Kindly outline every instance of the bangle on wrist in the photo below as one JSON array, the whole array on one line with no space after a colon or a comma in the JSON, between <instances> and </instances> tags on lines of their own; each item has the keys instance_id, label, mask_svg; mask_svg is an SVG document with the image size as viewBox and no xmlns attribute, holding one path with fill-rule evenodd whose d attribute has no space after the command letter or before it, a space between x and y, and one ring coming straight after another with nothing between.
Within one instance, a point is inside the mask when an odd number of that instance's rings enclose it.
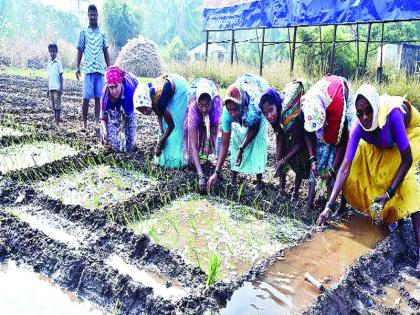
<instances>
[{"instance_id":1,"label":"bangle on wrist","mask_svg":"<svg viewBox=\"0 0 420 315\"><path fill-rule=\"evenodd\" d=\"M332 211L333 210L335 206L335 202L328 202L326 207Z\"/></svg>"},{"instance_id":2,"label":"bangle on wrist","mask_svg":"<svg viewBox=\"0 0 420 315\"><path fill-rule=\"evenodd\" d=\"M316 156L312 155L313 156L310 156L309 160L311 163L315 162L316 164Z\"/></svg>"},{"instance_id":3,"label":"bangle on wrist","mask_svg":"<svg viewBox=\"0 0 420 315\"><path fill-rule=\"evenodd\" d=\"M385 191L387 192L385 192L388 198L388 200L392 199L392 198L394 195L394 190L390 187Z\"/></svg>"},{"instance_id":4,"label":"bangle on wrist","mask_svg":"<svg viewBox=\"0 0 420 315\"><path fill-rule=\"evenodd\" d=\"M239 151L243 152L244 151L244 147L242 146L240 146L239 149Z\"/></svg>"},{"instance_id":5,"label":"bangle on wrist","mask_svg":"<svg viewBox=\"0 0 420 315\"><path fill-rule=\"evenodd\" d=\"M198 174L199 178L200 179L206 178L205 177L204 173L200 173Z\"/></svg>"}]
</instances>

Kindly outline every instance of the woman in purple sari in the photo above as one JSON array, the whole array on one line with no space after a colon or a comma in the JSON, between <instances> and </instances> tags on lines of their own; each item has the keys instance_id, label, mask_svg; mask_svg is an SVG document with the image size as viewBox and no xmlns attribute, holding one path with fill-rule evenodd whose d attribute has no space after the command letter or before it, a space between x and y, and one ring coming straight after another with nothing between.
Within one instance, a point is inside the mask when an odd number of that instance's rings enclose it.
<instances>
[{"instance_id":1,"label":"woman in purple sari","mask_svg":"<svg viewBox=\"0 0 420 315\"><path fill-rule=\"evenodd\" d=\"M184 123L184 158L186 163L195 165L199 179L199 187L201 192L205 189L206 181L200 162L200 153L207 156L211 153L215 153L215 145L222 109L222 103L220 95L216 85L210 80L203 78L198 78L192 84L188 96L188 103Z\"/></svg>"}]
</instances>

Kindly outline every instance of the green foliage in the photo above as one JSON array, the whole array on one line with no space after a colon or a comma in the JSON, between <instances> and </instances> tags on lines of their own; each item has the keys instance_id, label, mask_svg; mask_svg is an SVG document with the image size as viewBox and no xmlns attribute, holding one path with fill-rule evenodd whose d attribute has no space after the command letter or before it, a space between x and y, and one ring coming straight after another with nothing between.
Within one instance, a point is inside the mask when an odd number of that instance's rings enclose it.
<instances>
[{"instance_id":1,"label":"green foliage","mask_svg":"<svg viewBox=\"0 0 420 315\"><path fill-rule=\"evenodd\" d=\"M178 35L184 43L189 49L195 46L205 38L201 30L202 24L202 0L156 0L152 2L148 0L133 0L133 2L139 5L144 13L144 17L147 22L144 26L143 32L146 37L151 39L162 46L169 42Z\"/></svg>"},{"instance_id":2,"label":"green foliage","mask_svg":"<svg viewBox=\"0 0 420 315\"><path fill-rule=\"evenodd\" d=\"M73 14L54 9L52 6L48 6L35 1L17 0L0 0L0 28L2 31L0 34L0 39L5 38L27 38L33 40L37 40L46 38L50 38L56 40L60 38L70 42L76 42L81 27L78 18Z\"/></svg>"},{"instance_id":3,"label":"green foliage","mask_svg":"<svg viewBox=\"0 0 420 315\"><path fill-rule=\"evenodd\" d=\"M217 280L220 273L221 262L221 258L220 257L217 253L213 253L210 257L208 264L208 268L207 285L211 285L215 283Z\"/></svg>"},{"instance_id":4,"label":"green foliage","mask_svg":"<svg viewBox=\"0 0 420 315\"><path fill-rule=\"evenodd\" d=\"M169 61L170 60L175 60L181 62L186 60L187 58L188 49L178 35L171 40L165 48L163 54L165 59Z\"/></svg>"},{"instance_id":5,"label":"green foliage","mask_svg":"<svg viewBox=\"0 0 420 315\"><path fill-rule=\"evenodd\" d=\"M319 28L311 27L298 29L298 39L305 43L297 49L297 57L302 65L305 72L311 75L315 75L318 73L326 73L328 68L328 60L330 60L332 52L332 44L322 44L322 52L320 43L310 43L313 42L320 41ZM351 43L337 43L335 49L333 73L339 75L346 77L352 77L356 74L357 68L357 63L355 45ZM337 30L336 41L342 41L352 39L349 29L339 28ZM322 40L331 42L333 38L333 27L324 27L322 30Z\"/></svg>"},{"instance_id":6,"label":"green foliage","mask_svg":"<svg viewBox=\"0 0 420 315\"><path fill-rule=\"evenodd\" d=\"M139 11L127 1L111 0L105 0L103 10L105 25L109 39L118 47L122 47L127 43L128 39L138 36L141 30L143 18Z\"/></svg>"}]
</instances>

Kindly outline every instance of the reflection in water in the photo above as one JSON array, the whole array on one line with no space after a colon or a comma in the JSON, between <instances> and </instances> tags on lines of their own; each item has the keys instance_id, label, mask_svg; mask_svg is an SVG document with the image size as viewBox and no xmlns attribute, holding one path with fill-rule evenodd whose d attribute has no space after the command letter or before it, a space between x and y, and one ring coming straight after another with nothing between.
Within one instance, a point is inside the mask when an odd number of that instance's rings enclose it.
<instances>
[{"instance_id":1,"label":"reflection in water","mask_svg":"<svg viewBox=\"0 0 420 315\"><path fill-rule=\"evenodd\" d=\"M172 285L168 287L166 285L166 280L160 277L156 274L142 270L133 265L128 264L120 257L116 255L111 255L108 261L108 264L119 271L121 273L128 275L138 282L142 284L147 287L151 287L153 290L155 295L160 296L166 299L179 298L186 295L187 292L183 289L182 289L178 283L172 283Z\"/></svg>"},{"instance_id":2,"label":"reflection in water","mask_svg":"<svg viewBox=\"0 0 420 315\"><path fill-rule=\"evenodd\" d=\"M93 314L98 315L104 313L95 307L81 300L72 293L64 291L56 286L46 277L39 274L17 266L12 262L0 265L0 314L15 315L31 315L35 314L50 315L54 315Z\"/></svg>"},{"instance_id":3,"label":"reflection in water","mask_svg":"<svg viewBox=\"0 0 420 315\"><path fill-rule=\"evenodd\" d=\"M29 224L32 229L37 229L41 231L49 237L62 243L64 243L76 248L80 247L80 232L79 235L79 240L74 232L78 232L81 230L73 228L73 233L69 233L64 230L57 224L58 220L53 221L49 218L42 217L38 217L30 214L26 212L30 206L26 206L24 207L7 207L6 212L16 215L20 220ZM72 224L71 222L66 222L68 226Z\"/></svg>"},{"instance_id":4,"label":"reflection in water","mask_svg":"<svg viewBox=\"0 0 420 315\"><path fill-rule=\"evenodd\" d=\"M260 279L252 283L247 283L233 294L231 299L224 308L220 310L220 314L282 314L299 313L311 305L319 294L317 290L304 280L304 273L308 272L316 278L321 280L327 288L338 282L345 272L346 268L352 264L357 258L367 253L386 237L386 230L370 223L369 219L360 215L355 215L347 222L341 224L334 228L321 233L315 233L311 239L294 248L286 251L284 258L270 266Z\"/></svg>"}]
</instances>

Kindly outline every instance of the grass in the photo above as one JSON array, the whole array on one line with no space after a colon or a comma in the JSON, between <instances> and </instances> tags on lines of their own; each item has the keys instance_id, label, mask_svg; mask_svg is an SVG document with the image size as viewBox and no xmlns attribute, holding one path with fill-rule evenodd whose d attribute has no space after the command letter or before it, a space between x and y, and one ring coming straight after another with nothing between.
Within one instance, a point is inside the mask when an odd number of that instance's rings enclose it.
<instances>
[{"instance_id":1,"label":"grass","mask_svg":"<svg viewBox=\"0 0 420 315\"><path fill-rule=\"evenodd\" d=\"M205 77L214 80L219 86L222 97L225 95L226 89L232 83L243 74L249 72L259 75L259 68L242 63L236 63L232 66L230 63L210 62L206 63L202 62L188 62L183 64L172 62L168 67L169 72L174 72L183 75L187 80L191 81L198 77ZM375 85L381 94L387 93L391 95L407 95L407 99L418 109L420 109L420 79L414 77L410 78L406 76L405 72L399 72L392 68L385 68L385 75L383 84L380 85L375 82L374 75L367 75L349 80L354 91L364 83L369 83ZM299 65L295 66L295 71L291 74L289 70L289 61L285 62L279 62L264 66L263 76L269 83L273 87L281 91L283 90L286 84L297 78L307 78L312 84L318 81L324 74L312 75L305 74L304 69ZM374 69L371 69L369 73L374 73Z\"/></svg>"},{"instance_id":2,"label":"grass","mask_svg":"<svg viewBox=\"0 0 420 315\"><path fill-rule=\"evenodd\" d=\"M207 285L213 285L217 280L219 276L221 265L221 260L220 256L216 253L212 253L210 257L208 264L208 271L207 282L206 280Z\"/></svg>"}]
</instances>

